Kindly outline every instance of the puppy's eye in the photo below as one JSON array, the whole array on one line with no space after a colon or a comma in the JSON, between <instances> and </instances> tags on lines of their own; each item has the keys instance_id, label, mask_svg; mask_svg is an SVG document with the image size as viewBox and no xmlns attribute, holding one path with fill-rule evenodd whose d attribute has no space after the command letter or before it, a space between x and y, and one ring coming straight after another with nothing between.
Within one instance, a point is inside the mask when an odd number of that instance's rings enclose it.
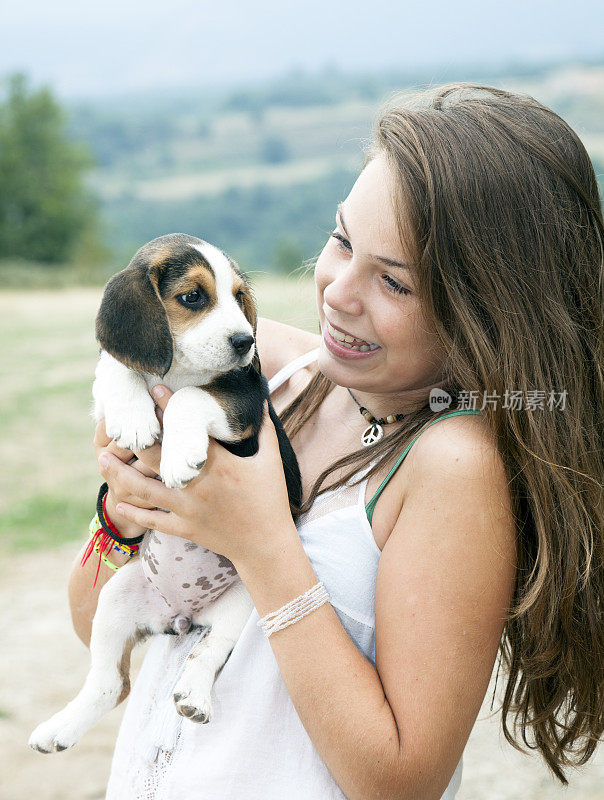
<instances>
[{"instance_id":1,"label":"puppy's eye","mask_svg":"<svg viewBox=\"0 0 604 800\"><path fill-rule=\"evenodd\" d=\"M241 308L243 306L244 296L245 298L245 293L241 290L240 290L236 293L235 297L238 304Z\"/></svg>"},{"instance_id":2,"label":"puppy's eye","mask_svg":"<svg viewBox=\"0 0 604 800\"><path fill-rule=\"evenodd\" d=\"M207 303L208 297L206 292L201 287L197 287L196 289L192 290L185 294L179 295L177 299L184 306L191 309L198 309L203 307Z\"/></svg>"}]
</instances>

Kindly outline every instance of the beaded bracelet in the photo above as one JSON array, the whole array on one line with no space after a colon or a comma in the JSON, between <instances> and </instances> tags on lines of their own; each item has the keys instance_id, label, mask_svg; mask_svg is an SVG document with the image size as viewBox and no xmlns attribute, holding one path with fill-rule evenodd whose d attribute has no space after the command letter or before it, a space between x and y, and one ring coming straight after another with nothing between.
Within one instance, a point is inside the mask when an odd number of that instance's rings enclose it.
<instances>
[{"instance_id":1,"label":"beaded bracelet","mask_svg":"<svg viewBox=\"0 0 604 800\"><path fill-rule=\"evenodd\" d=\"M276 611L268 614L259 620L257 624L268 637L273 633L295 623L329 600L329 596L322 582L320 581L300 596L289 602Z\"/></svg>"},{"instance_id":2,"label":"beaded bracelet","mask_svg":"<svg viewBox=\"0 0 604 800\"><path fill-rule=\"evenodd\" d=\"M127 539L123 537L119 537L119 533L107 515L105 503L106 499L106 491L102 494L105 484L101 488L97 504L97 511L91 521L89 527L90 539L81 560L81 566L83 567L93 551L100 556L93 586L96 587L101 561L111 570L116 571L120 568L106 557L113 549L132 558L138 553L139 548L138 543L142 540L143 536ZM107 534L107 528L111 529L112 535ZM119 544L115 539L119 539Z\"/></svg>"}]
</instances>

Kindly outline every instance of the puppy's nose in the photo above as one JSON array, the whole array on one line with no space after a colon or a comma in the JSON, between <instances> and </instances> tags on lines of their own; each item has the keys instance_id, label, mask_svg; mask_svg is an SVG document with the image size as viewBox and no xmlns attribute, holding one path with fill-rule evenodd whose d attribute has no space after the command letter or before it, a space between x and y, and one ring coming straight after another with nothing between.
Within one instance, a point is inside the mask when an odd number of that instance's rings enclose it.
<instances>
[{"instance_id":1,"label":"puppy's nose","mask_svg":"<svg viewBox=\"0 0 604 800\"><path fill-rule=\"evenodd\" d=\"M254 342L254 337L248 334L241 334L237 333L229 337L229 340L232 346L238 355L245 355L253 344Z\"/></svg>"}]
</instances>

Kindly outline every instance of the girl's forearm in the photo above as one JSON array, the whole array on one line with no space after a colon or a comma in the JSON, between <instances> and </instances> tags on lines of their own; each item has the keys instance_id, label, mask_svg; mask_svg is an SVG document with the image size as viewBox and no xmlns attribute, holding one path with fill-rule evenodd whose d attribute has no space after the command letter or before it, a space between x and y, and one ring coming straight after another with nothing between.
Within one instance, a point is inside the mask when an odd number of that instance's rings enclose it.
<instances>
[{"instance_id":1,"label":"girl's forearm","mask_svg":"<svg viewBox=\"0 0 604 800\"><path fill-rule=\"evenodd\" d=\"M397 799L407 797L401 763L398 730L376 669L362 655L348 636L331 604L325 603L300 620L272 634L269 640L294 706L313 743L335 780L349 800ZM261 618L276 610L317 583L317 577L297 536L288 538L279 550L256 564L235 564Z\"/></svg>"},{"instance_id":2,"label":"girl's forearm","mask_svg":"<svg viewBox=\"0 0 604 800\"><path fill-rule=\"evenodd\" d=\"M97 606L99 593L107 581L113 576L114 572L101 561L99 568L99 556L93 552L82 567L81 560L88 543L88 539L77 555L73 565L69 580L68 593L73 626L76 633L83 643L89 647L92 623ZM115 504L109 491L106 501L107 514L123 536L130 538L136 537L146 530L118 514L115 509ZM129 561L130 557L113 550L110 559L118 568ZM98 567L98 578L94 587Z\"/></svg>"},{"instance_id":3,"label":"girl's forearm","mask_svg":"<svg viewBox=\"0 0 604 800\"><path fill-rule=\"evenodd\" d=\"M69 602L74 630L83 643L89 647L93 619L96 611L99 593L107 581L113 576L114 572L101 561L100 568L98 554L92 553L83 567L81 564L81 560L88 543L86 542L76 556L69 579L68 590ZM129 561L129 557L113 551L111 557L112 562L117 566L121 566ZM95 587L94 584L98 566L98 578Z\"/></svg>"}]
</instances>

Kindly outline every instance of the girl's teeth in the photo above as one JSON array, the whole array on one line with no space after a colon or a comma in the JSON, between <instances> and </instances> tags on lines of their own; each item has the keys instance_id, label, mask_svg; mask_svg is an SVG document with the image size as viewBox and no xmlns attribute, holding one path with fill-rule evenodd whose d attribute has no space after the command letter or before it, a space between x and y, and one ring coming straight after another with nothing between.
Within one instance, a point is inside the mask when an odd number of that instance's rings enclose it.
<instances>
[{"instance_id":1,"label":"girl's teeth","mask_svg":"<svg viewBox=\"0 0 604 800\"><path fill-rule=\"evenodd\" d=\"M348 349L365 352L378 349L378 345L366 344L354 344L352 343L362 341L357 339L348 334L344 334L337 330L327 323L328 330L331 336L339 342L340 344Z\"/></svg>"},{"instance_id":2,"label":"girl's teeth","mask_svg":"<svg viewBox=\"0 0 604 800\"><path fill-rule=\"evenodd\" d=\"M377 349L377 345L368 346L370 345L364 345L356 346L351 344L343 341L339 343L345 348L357 351L365 352Z\"/></svg>"}]
</instances>

